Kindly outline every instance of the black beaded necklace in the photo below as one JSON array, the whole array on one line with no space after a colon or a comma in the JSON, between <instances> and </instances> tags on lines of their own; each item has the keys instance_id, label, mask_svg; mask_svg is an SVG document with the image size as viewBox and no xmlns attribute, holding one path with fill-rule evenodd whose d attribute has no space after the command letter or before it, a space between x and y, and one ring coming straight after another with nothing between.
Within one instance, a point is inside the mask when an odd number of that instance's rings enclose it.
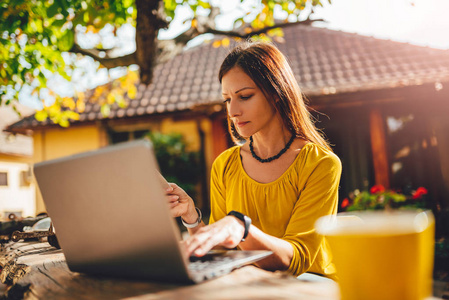
<instances>
[{"instance_id":1,"label":"black beaded necklace","mask_svg":"<svg viewBox=\"0 0 449 300\"><path fill-rule=\"evenodd\" d=\"M264 159L260 158L254 151L253 144L253 139L251 135L250 139L250 143L249 145L252 156L257 160L262 163L267 163L277 159L282 155L289 149L295 138L295 135L292 135L292 136L288 142L285 146L277 155Z\"/></svg>"}]
</instances>

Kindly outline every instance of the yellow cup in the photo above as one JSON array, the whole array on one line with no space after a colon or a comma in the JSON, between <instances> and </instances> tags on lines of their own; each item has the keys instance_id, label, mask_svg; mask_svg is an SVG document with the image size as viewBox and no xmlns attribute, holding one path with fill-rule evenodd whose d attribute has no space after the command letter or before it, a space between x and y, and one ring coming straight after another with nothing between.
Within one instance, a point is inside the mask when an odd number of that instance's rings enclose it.
<instances>
[{"instance_id":1,"label":"yellow cup","mask_svg":"<svg viewBox=\"0 0 449 300\"><path fill-rule=\"evenodd\" d=\"M315 225L317 232L325 237L330 244L337 273L338 281L342 300L421 300L432 296L432 276L433 266L435 221L432 213L428 211L423 212L415 211L379 211L374 212L360 212L342 213L335 216L326 216L318 219Z\"/></svg>"}]
</instances>

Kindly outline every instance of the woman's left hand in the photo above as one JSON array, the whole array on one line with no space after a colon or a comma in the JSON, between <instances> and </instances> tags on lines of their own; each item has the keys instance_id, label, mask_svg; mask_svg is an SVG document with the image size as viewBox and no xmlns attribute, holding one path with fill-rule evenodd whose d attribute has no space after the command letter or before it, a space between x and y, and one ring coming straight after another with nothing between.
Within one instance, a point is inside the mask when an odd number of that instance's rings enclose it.
<instances>
[{"instance_id":1,"label":"woman's left hand","mask_svg":"<svg viewBox=\"0 0 449 300\"><path fill-rule=\"evenodd\" d=\"M204 255L215 246L222 246L228 248L235 248L241 241L245 231L243 222L232 216L227 216L210 225L201 228L193 235L184 241L184 246L188 256L193 255L198 256L202 256Z\"/></svg>"}]
</instances>

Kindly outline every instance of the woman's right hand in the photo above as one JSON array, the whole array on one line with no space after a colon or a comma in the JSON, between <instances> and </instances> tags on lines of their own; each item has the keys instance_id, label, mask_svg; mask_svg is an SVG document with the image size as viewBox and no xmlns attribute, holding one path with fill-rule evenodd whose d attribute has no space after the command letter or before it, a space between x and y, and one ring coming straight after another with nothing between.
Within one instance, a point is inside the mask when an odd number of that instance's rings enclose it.
<instances>
[{"instance_id":1,"label":"woman's right hand","mask_svg":"<svg viewBox=\"0 0 449 300\"><path fill-rule=\"evenodd\" d=\"M190 223L194 223L198 219L198 215L195 209L194 203L191 197L180 187L174 183L169 183L169 187L166 190L167 199L169 204L170 211L173 217L182 217L185 222Z\"/></svg>"}]
</instances>

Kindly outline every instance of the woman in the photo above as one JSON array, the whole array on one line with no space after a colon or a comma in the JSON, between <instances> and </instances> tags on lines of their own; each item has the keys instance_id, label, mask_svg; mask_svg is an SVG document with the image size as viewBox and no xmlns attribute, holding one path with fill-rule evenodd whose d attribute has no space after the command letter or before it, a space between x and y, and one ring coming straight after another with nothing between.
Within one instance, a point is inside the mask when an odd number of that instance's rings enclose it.
<instances>
[{"instance_id":1,"label":"woman","mask_svg":"<svg viewBox=\"0 0 449 300\"><path fill-rule=\"evenodd\" d=\"M220 69L219 78L226 107L230 133L236 141L247 141L242 145L233 147L223 152L214 162L211 173L211 213L209 226L201 222L201 212L194 206L194 202L184 191L173 183L167 192L173 216L180 217L191 235L185 242L187 254L201 256L214 247L219 246L230 248L238 247L243 250L271 250L274 254L256 264L267 270L286 270L296 276L307 271L332 278L335 272L326 240L315 233L314 224L318 217L337 213L338 189L341 171L340 161L314 126L292 71L282 53L270 43L245 43L235 48L225 59Z\"/></svg>"}]
</instances>

